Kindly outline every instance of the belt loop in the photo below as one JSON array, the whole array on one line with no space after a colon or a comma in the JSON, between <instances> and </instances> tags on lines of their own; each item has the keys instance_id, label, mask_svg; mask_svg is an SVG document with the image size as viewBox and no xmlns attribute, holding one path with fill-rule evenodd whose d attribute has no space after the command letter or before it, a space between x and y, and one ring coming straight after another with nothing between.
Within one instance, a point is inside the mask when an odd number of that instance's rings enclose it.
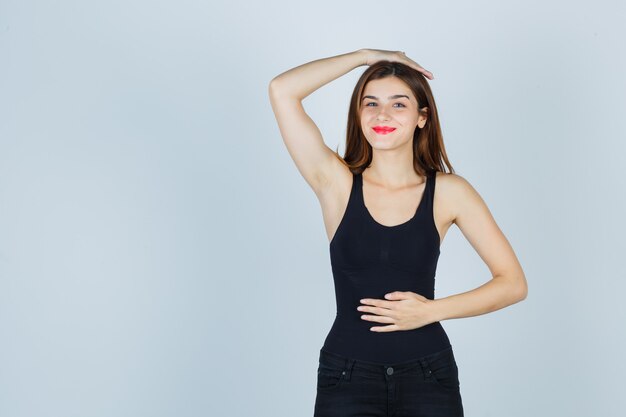
<instances>
[{"instance_id":1,"label":"belt loop","mask_svg":"<svg viewBox=\"0 0 626 417\"><path fill-rule=\"evenodd\" d=\"M425 379L429 379L431 376L431 370L427 361L423 359L421 359L420 362Z\"/></svg>"},{"instance_id":2,"label":"belt loop","mask_svg":"<svg viewBox=\"0 0 626 417\"><path fill-rule=\"evenodd\" d=\"M352 369L356 360L355 359L351 359L347 358L346 361L344 368L344 375L346 380L349 381L351 376Z\"/></svg>"}]
</instances>

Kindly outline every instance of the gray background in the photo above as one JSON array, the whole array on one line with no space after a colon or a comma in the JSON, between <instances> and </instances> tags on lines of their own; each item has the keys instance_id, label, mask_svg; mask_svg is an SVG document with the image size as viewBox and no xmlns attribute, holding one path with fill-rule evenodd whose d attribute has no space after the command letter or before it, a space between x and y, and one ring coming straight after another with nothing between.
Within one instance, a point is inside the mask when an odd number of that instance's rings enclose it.
<instances>
[{"instance_id":1,"label":"gray background","mask_svg":"<svg viewBox=\"0 0 626 417\"><path fill-rule=\"evenodd\" d=\"M624 410L625 333L624 212L625 64L622 2L484 2L242 2L216 3L196 1L32 1L0 0L0 416L312 416L318 353L335 315L335 303L328 250L319 204L286 152L267 97L269 79L299 64L363 48L401 50L436 75L431 83L440 114L446 147L454 169L478 190L516 251L530 284L527 300L487 315L442 322L455 349L466 416L619 416ZM471 290L490 279L489 271L455 226L444 239L437 276L436 298ZM343 152L348 101L355 82L366 67L360 67L310 95L303 103L330 146Z\"/></svg>"}]
</instances>

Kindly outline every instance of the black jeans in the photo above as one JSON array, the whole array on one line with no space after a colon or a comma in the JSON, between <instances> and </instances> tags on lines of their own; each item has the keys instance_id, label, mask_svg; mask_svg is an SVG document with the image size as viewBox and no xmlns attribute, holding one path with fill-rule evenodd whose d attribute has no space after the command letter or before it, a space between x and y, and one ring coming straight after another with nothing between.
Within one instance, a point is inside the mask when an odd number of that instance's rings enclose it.
<instances>
[{"instance_id":1,"label":"black jeans","mask_svg":"<svg viewBox=\"0 0 626 417\"><path fill-rule=\"evenodd\" d=\"M398 364L380 364L352 359L321 349L320 353L317 380L317 391L314 409L314 417L376 417L463 417L463 408L457 366L451 345L448 348L420 358Z\"/></svg>"}]
</instances>

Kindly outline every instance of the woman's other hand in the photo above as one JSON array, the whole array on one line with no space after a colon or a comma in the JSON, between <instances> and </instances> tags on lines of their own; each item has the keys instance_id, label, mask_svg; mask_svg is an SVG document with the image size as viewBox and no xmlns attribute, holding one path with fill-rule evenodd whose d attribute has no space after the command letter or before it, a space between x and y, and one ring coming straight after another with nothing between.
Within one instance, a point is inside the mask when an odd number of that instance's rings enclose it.
<instances>
[{"instance_id":1,"label":"woman's other hand","mask_svg":"<svg viewBox=\"0 0 626 417\"><path fill-rule=\"evenodd\" d=\"M403 51L393 51L374 49L363 49L366 53L366 60L365 64L369 66L378 61L385 60L393 62L399 62L407 65L415 69L431 80L434 79L433 74L411 59L407 57Z\"/></svg>"}]
</instances>

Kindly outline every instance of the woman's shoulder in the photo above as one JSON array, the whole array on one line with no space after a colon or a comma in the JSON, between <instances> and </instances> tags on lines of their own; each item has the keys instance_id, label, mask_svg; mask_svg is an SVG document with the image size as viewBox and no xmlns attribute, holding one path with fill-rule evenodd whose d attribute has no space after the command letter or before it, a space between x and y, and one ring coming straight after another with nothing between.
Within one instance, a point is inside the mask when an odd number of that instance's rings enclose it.
<instances>
[{"instance_id":1,"label":"woman's shoulder","mask_svg":"<svg viewBox=\"0 0 626 417\"><path fill-rule=\"evenodd\" d=\"M470 182L470 181L461 175L453 173L436 172L436 190L435 194L440 201L444 201L446 206L457 208L480 203L482 198L478 192Z\"/></svg>"},{"instance_id":2,"label":"woman's shoulder","mask_svg":"<svg viewBox=\"0 0 626 417\"><path fill-rule=\"evenodd\" d=\"M455 200L458 202L459 198L470 195L475 195L476 191L470 182L464 177L456 173L450 173L438 171L436 173L436 189L439 196L443 199L451 201Z\"/></svg>"},{"instance_id":3,"label":"woman's shoulder","mask_svg":"<svg viewBox=\"0 0 626 417\"><path fill-rule=\"evenodd\" d=\"M439 171L435 171L436 176L437 184L445 184L450 187L463 187L469 185L469 181L462 176L458 174Z\"/></svg>"},{"instance_id":4,"label":"woman's shoulder","mask_svg":"<svg viewBox=\"0 0 626 417\"><path fill-rule=\"evenodd\" d=\"M434 198L436 202L440 215L449 222L455 222L461 208L467 206L469 201L474 201L477 194L471 184L460 174L437 171L436 176Z\"/></svg>"}]
</instances>

